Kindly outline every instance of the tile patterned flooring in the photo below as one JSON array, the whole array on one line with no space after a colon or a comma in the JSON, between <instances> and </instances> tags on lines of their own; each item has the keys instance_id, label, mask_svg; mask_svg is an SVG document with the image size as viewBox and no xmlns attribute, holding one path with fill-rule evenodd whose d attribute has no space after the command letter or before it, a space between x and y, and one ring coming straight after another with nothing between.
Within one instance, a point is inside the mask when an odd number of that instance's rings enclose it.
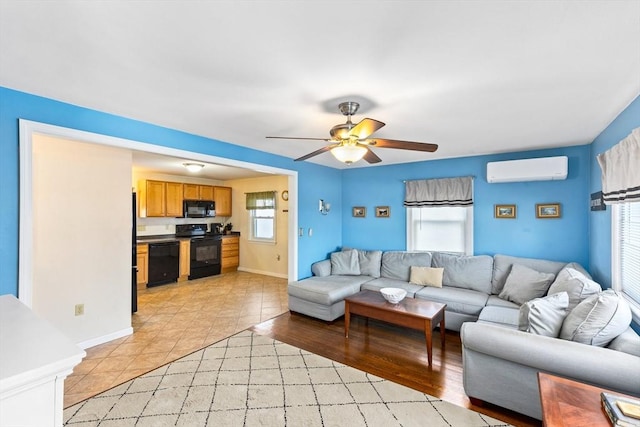
<instances>
[{"instance_id":1,"label":"tile patterned flooring","mask_svg":"<svg viewBox=\"0 0 640 427\"><path fill-rule=\"evenodd\" d=\"M86 350L87 356L65 380L64 408L67 407L225 338L256 324L282 314L288 310L287 291L287 280L245 272L234 272L206 278L143 289L138 291L138 312L132 315L133 334Z\"/></svg>"}]
</instances>

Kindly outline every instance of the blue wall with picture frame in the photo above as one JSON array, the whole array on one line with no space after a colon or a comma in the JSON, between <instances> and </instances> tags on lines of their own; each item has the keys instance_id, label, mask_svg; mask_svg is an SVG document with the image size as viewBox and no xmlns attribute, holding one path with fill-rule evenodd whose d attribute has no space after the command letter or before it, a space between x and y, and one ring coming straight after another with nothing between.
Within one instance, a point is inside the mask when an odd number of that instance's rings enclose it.
<instances>
[{"instance_id":1,"label":"blue wall with picture frame","mask_svg":"<svg viewBox=\"0 0 640 427\"><path fill-rule=\"evenodd\" d=\"M402 250L406 249L406 214L403 205L405 180L474 176L474 254L500 254L565 261L576 261L586 266L589 260L588 245L588 201L590 149L588 145L582 145L555 149L538 150L430 161L356 169L343 170L343 245L363 249ZM567 155L569 162L569 172L566 180L491 184L486 181L486 162ZM536 218L536 206L540 203L559 203L561 208L561 218L547 219ZM495 204L516 204L516 219L494 218L494 208ZM390 206L390 218L377 218L374 213L376 206ZM367 207L367 215L363 218L353 217L350 209L355 206Z\"/></svg>"}]
</instances>

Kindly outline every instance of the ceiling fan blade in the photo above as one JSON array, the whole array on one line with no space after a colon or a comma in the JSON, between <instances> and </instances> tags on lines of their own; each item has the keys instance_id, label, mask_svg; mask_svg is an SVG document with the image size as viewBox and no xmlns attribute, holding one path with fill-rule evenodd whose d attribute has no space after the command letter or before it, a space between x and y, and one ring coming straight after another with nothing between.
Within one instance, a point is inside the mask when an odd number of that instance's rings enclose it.
<instances>
[{"instance_id":1,"label":"ceiling fan blade","mask_svg":"<svg viewBox=\"0 0 640 427\"><path fill-rule=\"evenodd\" d=\"M383 139L376 138L369 141L368 142L369 145L383 148L391 148L407 150L430 152L434 152L438 149L438 145L436 144L397 140Z\"/></svg>"},{"instance_id":2,"label":"ceiling fan blade","mask_svg":"<svg viewBox=\"0 0 640 427\"><path fill-rule=\"evenodd\" d=\"M376 155L371 149L367 147L367 152L363 157L364 160L370 164L378 163L381 162L381 158Z\"/></svg>"},{"instance_id":3,"label":"ceiling fan blade","mask_svg":"<svg viewBox=\"0 0 640 427\"><path fill-rule=\"evenodd\" d=\"M335 147L341 144L337 143L334 143L321 148L313 152L301 157L294 160L295 161L302 161L323 153L330 150Z\"/></svg>"},{"instance_id":4,"label":"ceiling fan blade","mask_svg":"<svg viewBox=\"0 0 640 427\"><path fill-rule=\"evenodd\" d=\"M267 136L264 138L271 139L286 139L305 140L310 140L327 141L331 141L330 139L326 138L318 138L298 137L291 137L271 136Z\"/></svg>"},{"instance_id":5,"label":"ceiling fan blade","mask_svg":"<svg viewBox=\"0 0 640 427\"><path fill-rule=\"evenodd\" d=\"M365 139L379 129L386 125L385 123L369 118L365 118L357 124L350 130L349 135L358 137L358 139Z\"/></svg>"}]
</instances>

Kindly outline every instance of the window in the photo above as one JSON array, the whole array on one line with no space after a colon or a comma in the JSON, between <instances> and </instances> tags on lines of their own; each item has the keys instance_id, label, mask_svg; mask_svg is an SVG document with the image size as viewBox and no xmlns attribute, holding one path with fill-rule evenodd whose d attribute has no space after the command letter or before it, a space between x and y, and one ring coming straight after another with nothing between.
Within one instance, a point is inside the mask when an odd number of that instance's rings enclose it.
<instances>
[{"instance_id":1,"label":"window","mask_svg":"<svg viewBox=\"0 0 640 427\"><path fill-rule=\"evenodd\" d=\"M614 289L622 292L632 306L635 315L640 315L640 202L634 203L621 203L612 205L612 279Z\"/></svg>"},{"instance_id":2,"label":"window","mask_svg":"<svg viewBox=\"0 0 640 427\"><path fill-rule=\"evenodd\" d=\"M275 216L276 212L275 205L275 192L269 191L267 192L247 193L246 198L246 207L249 212L249 240L262 242L275 243L276 239L275 228L276 220Z\"/></svg>"},{"instance_id":3,"label":"window","mask_svg":"<svg viewBox=\"0 0 640 427\"><path fill-rule=\"evenodd\" d=\"M435 207L407 208L407 250L414 251L418 250L451 252L472 255L473 251L473 206L467 206L461 207L454 206L450 207Z\"/></svg>"}]
</instances>

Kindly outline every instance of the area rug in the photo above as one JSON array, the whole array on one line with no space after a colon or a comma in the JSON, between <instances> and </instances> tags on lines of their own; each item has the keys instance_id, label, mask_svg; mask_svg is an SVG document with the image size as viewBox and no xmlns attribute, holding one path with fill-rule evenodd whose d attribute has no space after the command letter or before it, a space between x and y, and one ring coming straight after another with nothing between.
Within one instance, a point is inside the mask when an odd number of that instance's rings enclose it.
<instances>
[{"instance_id":1,"label":"area rug","mask_svg":"<svg viewBox=\"0 0 640 427\"><path fill-rule=\"evenodd\" d=\"M507 424L479 413L452 404L295 347L249 331L244 331L68 408L64 412L65 427L158 426L311 426L431 426L503 426Z\"/></svg>"}]
</instances>

